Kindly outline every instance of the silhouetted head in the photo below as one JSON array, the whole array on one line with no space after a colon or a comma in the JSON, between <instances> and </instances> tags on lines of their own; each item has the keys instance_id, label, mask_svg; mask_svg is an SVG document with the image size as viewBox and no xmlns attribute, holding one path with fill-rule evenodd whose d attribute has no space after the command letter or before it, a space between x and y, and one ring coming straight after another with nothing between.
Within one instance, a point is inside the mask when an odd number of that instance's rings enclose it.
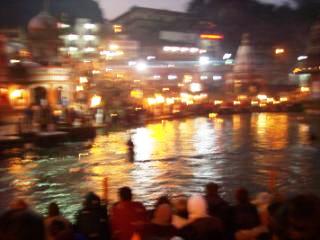
<instances>
[{"instance_id":1,"label":"silhouetted head","mask_svg":"<svg viewBox=\"0 0 320 240\"><path fill-rule=\"evenodd\" d=\"M160 196L157 200L155 204L155 210L159 205L163 204L167 204L171 205L171 203L169 197L166 195L162 195L164 196Z\"/></svg>"},{"instance_id":2,"label":"silhouetted head","mask_svg":"<svg viewBox=\"0 0 320 240\"><path fill-rule=\"evenodd\" d=\"M0 240L25 240L29 239L36 240L45 240L45 236L44 225L42 217L35 213L29 210L9 210L3 214L0 218Z\"/></svg>"},{"instance_id":3,"label":"silhouetted head","mask_svg":"<svg viewBox=\"0 0 320 240\"><path fill-rule=\"evenodd\" d=\"M128 187L123 187L119 189L119 196L120 200L125 201L131 201L132 199L132 192L130 188Z\"/></svg>"},{"instance_id":4,"label":"silhouetted head","mask_svg":"<svg viewBox=\"0 0 320 240\"><path fill-rule=\"evenodd\" d=\"M50 224L48 228L49 231L49 235L55 239L55 237L59 235L60 233L64 232L67 228L66 224L63 221L59 220L53 220Z\"/></svg>"},{"instance_id":5,"label":"silhouetted head","mask_svg":"<svg viewBox=\"0 0 320 240\"><path fill-rule=\"evenodd\" d=\"M27 202L25 200L21 199L17 199L13 201L10 204L9 208L13 210L25 210L29 208L27 207L29 207Z\"/></svg>"},{"instance_id":6,"label":"silhouetted head","mask_svg":"<svg viewBox=\"0 0 320 240\"><path fill-rule=\"evenodd\" d=\"M48 216L50 217L59 216L60 214L59 205L58 207L57 203L53 202L49 204L48 209Z\"/></svg>"},{"instance_id":7,"label":"silhouetted head","mask_svg":"<svg viewBox=\"0 0 320 240\"><path fill-rule=\"evenodd\" d=\"M187 209L188 198L184 196L179 196L181 197L176 198L173 203L174 204L175 214L176 214L181 217L186 218L188 218L188 207Z\"/></svg>"},{"instance_id":8,"label":"silhouetted head","mask_svg":"<svg viewBox=\"0 0 320 240\"><path fill-rule=\"evenodd\" d=\"M205 188L206 194L206 196L214 196L218 195L219 185L213 182L211 182L207 184Z\"/></svg>"},{"instance_id":9,"label":"silhouetted head","mask_svg":"<svg viewBox=\"0 0 320 240\"><path fill-rule=\"evenodd\" d=\"M165 204L161 204L155 209L154 216L152 222L156 224L163 225L169 225L171 224L172 216L172 209L170 205L166 203Z\"/></svg>"},{"instance_id":10,"label":"silhouetted head","mask_svg":"<svg viewBox=\"0 0 320 240\"><path fill-rule=\"evenodd\" d=\"M319 238L320 220L320 199L313 195L299 195L288 201L287 208L287 215L286 219L287 231L287 235L289 239L298 240L311 240Z\"/></svg>"},{"instance_id":11,"label":"silhouetted head","mask_svg":"<svg viewBox=\"0 0 320 240\"><path fill-rule=\"evenodd\" d=\"M94 208L100 206L100 200L99 196L92 192L89 192L85 197L84 205L88 208Z\"/></svg>"},{"instance_id":12,"label":"silhouetted head","mask_svg":"<svg viewBox=\"0 0 320 240\"><path fill-rule=\"evenodd\" d=\"M239 204L245 204L249 203L249 194L247 190L248 189L243 188L239 188L238 190L237 188L236 195L237 196L235 196L238 203Z\"/></svg>"}]
</instances>

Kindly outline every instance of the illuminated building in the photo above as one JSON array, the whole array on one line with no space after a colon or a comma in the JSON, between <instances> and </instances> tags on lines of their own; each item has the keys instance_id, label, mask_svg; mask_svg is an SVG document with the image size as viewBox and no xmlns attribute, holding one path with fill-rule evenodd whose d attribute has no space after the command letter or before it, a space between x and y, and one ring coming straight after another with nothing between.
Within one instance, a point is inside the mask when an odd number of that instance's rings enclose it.
<instances>
[{"instance_id":1,"label":"illuminated building","mask_svg":"<svg viewBox=\"0 0 320 240\"><path fill-rule=\"evenodd\" d=\"M19 55L13 59L11 55L4 52L4 48L9 44L8 40L2 39L0 49L1 60L0 61L0 100L1 110L5 110L16 114L15 110L22 110L28 107L32 104L38 105L48 103L53 109L65 106L72 102L73 85L69 68L61 67L59 61L57 49L59 44L57 24L56 20L45 11L32 18L28 25L27 43L30 48L30 52L31 56L27 56L28 61L25 61L26 55L29 55L29 51L25 50L26 53L19 51Z\"/></svg>"},{"instance_id":2,"label":"illuminated building","mask_svg":"<svg viewBox=\"0 0 320 240\"><path fill-rule=\"evenodd\" d=\"M101 40L99 35L100 31L100 25L92 22L88 19L84 19L76 19L75 24L72 26L64 22L60 22L60 31L63 33L59 36L63 41L63 45L59 49L63 56L70 56L74 58L79 58L84 57L88 59L99 56L99 48Z\"/></svg>"},{"instance_id":3,"label":"illuminated building","mask_svg":"<svg viewBox=\"0 0 320 240\"><path fill-rule=\"evenodd\" d=\"M34 61L43 65L49 65L54 64L58 62L58 48L61 43L58 35L57 20L48 13L48 11L44 10L36 16L32 18L28 24L28 44Z\"/></svg>"},{"instance_id":4,"label":"illuminated building","mask_svg":"<svg viewBox=\"0 0 320 240\"><path fill-rule=\"evenodd\" d=\"M190 29L196 24L196 19L191 15L186 13L164 10L140 7L133 7L127 12L121 15L112 21L114 27L114 31L123 34L127 34L133 39L139 41L144 45L146 44L150 45L154 42L159 40L160 32L165 30L172 29L173 26L177 29Z\"/></svg>"},{"instance_id":5,"label":"illuminated building","mask_svg":"<svg viewBox=\"0 0 320 240\"><path fill-rule=\"evenodd\" d=\"M298 59L298 63L296 67L292 72L297 76L298 76L301 88L300 89L301 94L306 95L310 101L307 105L307 109L315 110L319 112L320 106L320 19L312 26L311 30L309 42L307 47L306 54Z\"/></svg>"},{"instance_id":6,"label":"illuminated building","mask_svg":"<svg viewBox=\"0 0 320 240\"><path fill-rule=\"evenodd\" d=\"M236 94L254 94L258 93L265 84L264 80L262 76L258 71L258 61L248 34L244 34L240 45L238 49L235 61L235 64L231 73L227 77L227 85L230 92Z\"/></svg>"}]
</instances>

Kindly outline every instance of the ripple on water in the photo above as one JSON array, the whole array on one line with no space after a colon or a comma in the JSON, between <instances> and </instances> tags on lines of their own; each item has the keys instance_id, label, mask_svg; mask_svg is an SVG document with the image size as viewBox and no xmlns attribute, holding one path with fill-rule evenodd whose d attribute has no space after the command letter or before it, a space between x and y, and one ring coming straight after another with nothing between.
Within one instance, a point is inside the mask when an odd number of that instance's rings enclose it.
<instances>
[{"instance_id":1,"label":"ripple on water","mask_svg":"<svg viewBox=\"0 0 320 240\"><path fill-rule=\"evenodd\" d=\"M68 218L72 219L76 212L80 208L83 196L89 191L94 191L101 195L103 191L102 180L107 176L109 183L109 197L111 201L116 201L118 188L125 185L133 188L136 199L143 201L148 207L152 206L157 198L164 194L174 195L199 193L203 191L203 186L210 181L214 181L222 185L221 190L223 196L230 200L233 198L233 191L240 186L247 186L252 192L265 191L272 187L283 193L287 193L303 191L312 191L320 193L320 174L319 147L308 140L309 126L298 122L296 116L287 114L253 114L228 116L211 119L202 118L179 120L150 124L145 127L130 130L135 146L136 160L133 164L127 161L127 150L126 145L129 135L129 131L112 132L107 134L100 134L92 142L76 143L68 143L63 146L50 149L38 149L26 152L14 150L17 157L8 158L0 163L0 207L6 207L11 200L17 197L26 198L39 212L46 213L47 204L54 200L60 205L63 212Z\"/></svg>"}]
</instances>

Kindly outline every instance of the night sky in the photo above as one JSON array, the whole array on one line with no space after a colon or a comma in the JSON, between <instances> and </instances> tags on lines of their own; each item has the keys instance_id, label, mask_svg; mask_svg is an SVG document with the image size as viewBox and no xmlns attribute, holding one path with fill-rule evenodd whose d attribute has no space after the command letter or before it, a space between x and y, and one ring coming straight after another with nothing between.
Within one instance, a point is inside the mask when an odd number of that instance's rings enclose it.
<instances>
[{"instance_id":1,"label":"night sky","mask_svg":"<svg viewBox=\"0 0 320 240\"><path fill-rule=\"evenodd\" d=\"M112 19L118 16L134 5L139 6L150 7L162 9L166 9L179 11L183 11L187 8L189 1L190 0L160 0L162 1L156 0L95 0L99 2L101 6L104 11L105 17L109 19ZM289 2L292 0L261 0L259 1L270 3L280 4L285 2Z\"/></svg>"}]
</instances>

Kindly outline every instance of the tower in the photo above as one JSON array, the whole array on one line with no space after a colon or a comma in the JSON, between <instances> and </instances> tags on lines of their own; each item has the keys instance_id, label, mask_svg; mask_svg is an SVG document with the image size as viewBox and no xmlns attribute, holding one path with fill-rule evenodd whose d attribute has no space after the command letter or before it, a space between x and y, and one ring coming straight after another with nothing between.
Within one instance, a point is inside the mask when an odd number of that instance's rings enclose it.
<instances>
[{"instance_id":1,"label":"tower","mask_svg":"<svg viewBox=\"0 0 320 240\"><path fill-rule=\"evenodd\" d=\"M258 73L259 63L255 53L254 48L251 42L249 34L243 34L242 38L241 43L238 49L235 60L235 64L231 73L227 75L226 80L227 88L231 93L236 94L246 94L253 95L257 93L261 90L264 81L262 76Z\"/></svg>"},{"instance_id":2,"label":"tower","mask_svg":"<svg viewBox=\"0 0 320 240\"><path fill-rule=\"evenodd\" d=\"M31 19L28 25L28 36L29 44L33 58L37 62L43 65L51 65L57 61L58 49L60 43L58 35L59 35L58 30L57 23L56 19L49 14L49 8L50 4L49 0L44 0L43 6L43 10L36 16Z\"/></svg>"}]
</instances>

